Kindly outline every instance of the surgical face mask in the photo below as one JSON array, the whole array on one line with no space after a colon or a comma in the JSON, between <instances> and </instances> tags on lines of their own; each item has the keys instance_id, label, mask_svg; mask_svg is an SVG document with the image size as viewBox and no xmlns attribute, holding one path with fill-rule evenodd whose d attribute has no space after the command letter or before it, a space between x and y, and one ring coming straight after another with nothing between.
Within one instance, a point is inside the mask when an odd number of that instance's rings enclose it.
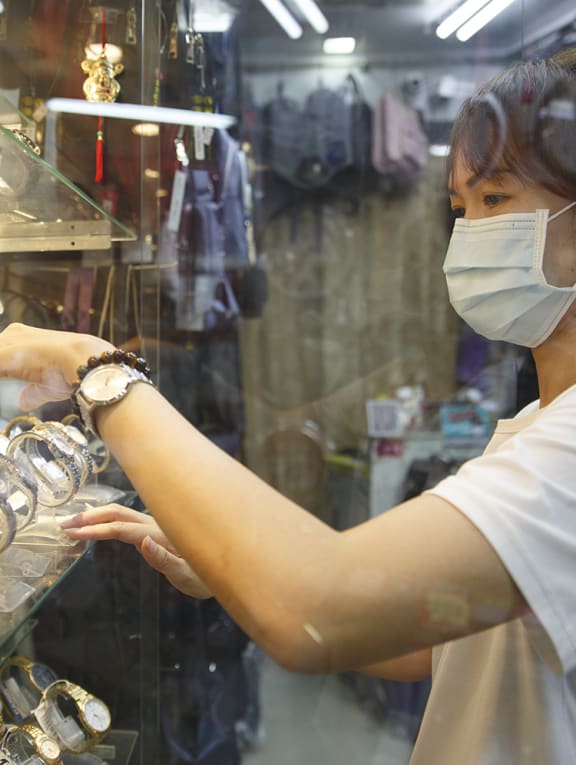
<instances>
[{"instance_id":1,"label":"surgical face mask","mask_svg":"<svg viewBox=\"0 0 576 765\"><path fill-rule=\"evenodd\" d=\"M443 268L446 278L451 304L464 321L478 333L492 340L505 341L525 347L537 347L549 337L576 298L576 286L561 288L549 284L544 276L543 261L548 223L576 204L573 202L549 218L549 210L538 210L533 213L516 213L499 215L479 220L456 219Z\"/></svg>"}]
</instances>

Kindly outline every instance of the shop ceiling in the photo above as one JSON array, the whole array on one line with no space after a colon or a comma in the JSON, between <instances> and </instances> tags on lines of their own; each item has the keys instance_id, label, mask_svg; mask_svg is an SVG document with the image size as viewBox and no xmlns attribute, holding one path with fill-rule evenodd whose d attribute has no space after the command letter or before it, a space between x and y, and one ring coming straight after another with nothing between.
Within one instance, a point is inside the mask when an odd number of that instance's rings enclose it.
<instances>
[{"instance_id":1,"label":"shop ceiling","mask_svg":"<svg viewBox=\"0 0 576 765\"><path fill-rule=\"evenodd\" d=\"M502 61L533 53L544 46L552 44L560 35L576 37L576 0L516 0L485 28L465 44L454 38L439 40L433 33L439 22L460 4L461 0L343 0L316 0L331 25L326 36L354 36L358 42L354 56L356 65L404 66L410 64L488 61ZM303 22L304 33L300 39L291 41L259 0L236 0L235 4L238 9L244 64L250 68L277 66L329 66L331 61L342 65L342 60L328 59L322 52L322 38ZM284 0L286 6L298 18L298 11L292 0Z\"/></svg>"}]
</instances>

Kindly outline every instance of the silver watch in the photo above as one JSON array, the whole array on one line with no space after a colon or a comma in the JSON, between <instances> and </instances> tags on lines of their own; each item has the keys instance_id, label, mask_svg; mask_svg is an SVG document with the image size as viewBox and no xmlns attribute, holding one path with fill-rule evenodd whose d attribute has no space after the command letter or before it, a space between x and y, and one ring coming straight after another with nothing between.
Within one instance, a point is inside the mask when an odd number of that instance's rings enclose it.
<instances>
[{"instance_id":1,"label":"silver watch","mask_svg":"<svg viewBox=\"0 0 576 765\"><path fill-rule=\"evenodd\" d=\"M109 363L100 365L89 371L80 384L74 395L75 400L85 431L98 435L94 420L95 410L99 407L113 404L124 398L134 383L141 382L153 384L147 375L126 364Z\"/></svg>"}]
</instances>

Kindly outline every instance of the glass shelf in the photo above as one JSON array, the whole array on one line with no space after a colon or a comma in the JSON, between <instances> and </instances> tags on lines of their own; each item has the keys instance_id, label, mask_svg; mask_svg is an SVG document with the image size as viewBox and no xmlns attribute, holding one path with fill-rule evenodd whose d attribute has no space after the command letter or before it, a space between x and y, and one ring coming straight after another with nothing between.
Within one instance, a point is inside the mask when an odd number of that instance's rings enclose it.
<instances>
[{"instance_id":1,"label":"glass shelf","mask_svg":"<svg viewBox=\"0 0 576 765\"><path fill-rule=\"evenodd\" d=\"M37 154L10 130L0 124L0 253L69 251L74 250L100 250L109 249L113 241L136 241L136 235L99 206L95 202Z\"/></svg>"},{"instance_id":2,"label":"glass shelf","mask_svg":"<svg viewBox=\"0 0 576 765\"><path fill-rule=\"evenodd\" d=\"M6 129L10 130L17 129L24 133L29 139L34 140L35 136L35 123L20 111L4 94L0 93L0 125Z\"/></svg>"},{"instance_id":3,"label":"glass shelf","mask_svg":"<svg viewBox=\"0 0 576 765\"><path fill-rule=\"evenodd\" d=\"M0 612L0 663L15 650L16 646L30 633L34 626L31 618L43 602L59 584L75 567L92 545L85 542L77 543L73 545L59 545L56 541L49 543L20 542L16 540L9 549L24 549L49 558L49 563L44 574L38 577L22 577L8 576L0 577L0 592L14 586L29 586L31 590L24 601L11 612Z\"/></svg>"}]
</instances>

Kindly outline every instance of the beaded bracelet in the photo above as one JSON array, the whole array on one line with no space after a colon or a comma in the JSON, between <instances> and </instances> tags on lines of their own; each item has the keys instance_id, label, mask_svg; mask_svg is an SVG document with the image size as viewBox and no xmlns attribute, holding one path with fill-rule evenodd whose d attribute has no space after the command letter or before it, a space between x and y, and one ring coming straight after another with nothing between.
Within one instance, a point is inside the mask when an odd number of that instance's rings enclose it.
<instances>
[{"instance_id":1,"label":"beaded bracelet","mask_svg":"<svg viewBox=\"0 0 576 765\"><path fill-rule=\"evenodd\" d=\"M109 364L125 364L133 368L142 373L150 379L152 375L151 369L145 359L130 351L120 348L105 351L98 356L91 356L86 363L78 367L76 371L76 378L72 384L74 390L79 386L82 379L93 369L102 365Z\"/></svg>"}]
</instances>

